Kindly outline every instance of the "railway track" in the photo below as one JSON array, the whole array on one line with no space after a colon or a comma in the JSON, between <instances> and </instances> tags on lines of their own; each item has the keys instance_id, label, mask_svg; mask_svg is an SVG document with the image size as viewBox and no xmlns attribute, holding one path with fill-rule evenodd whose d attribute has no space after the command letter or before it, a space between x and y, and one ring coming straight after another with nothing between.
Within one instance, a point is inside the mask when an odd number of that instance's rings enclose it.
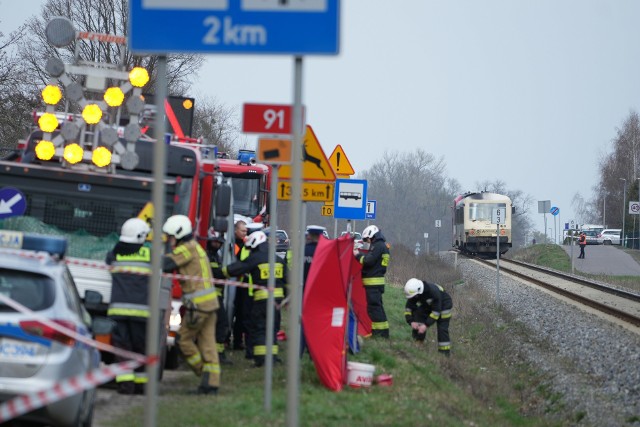
<instances>
[{"instance_id":1,"label":"railway track","mask_svg":"<svg viewBox=\"0 0 640 427\"><path fill-rule=\"evenodd\" d=\"M518 261L510 260L501 258L499 265L500 272L509 274L563 296L576 302L612 316L640 328L640 294L627 291L565 273ZM472 256L473 260L496 269L496 260L488 260Z\"/></svg>"}]
</instances>

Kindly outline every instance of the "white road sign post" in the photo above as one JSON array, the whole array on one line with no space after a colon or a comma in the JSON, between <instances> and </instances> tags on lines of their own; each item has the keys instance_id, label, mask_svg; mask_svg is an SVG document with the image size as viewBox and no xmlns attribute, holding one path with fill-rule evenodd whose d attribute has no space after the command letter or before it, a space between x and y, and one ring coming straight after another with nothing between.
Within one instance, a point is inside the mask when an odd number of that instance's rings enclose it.
<instances>
[{"instance_id":1,"label":"white road sign post","mask_svg":"<svg viewBox=\"0 0 640 427\"><path fill-rule=\"evenodd\" d=\"M500 224L504 224L506 221L506 208L497 208L492 211L492 223L496 225L497 229L496 244L497 242L496 257L497 272L496 285L496 298L498 306L500 305L499 290L499 282L500 274L499 270L500 248Z\"/></svg>"}]
</instances>

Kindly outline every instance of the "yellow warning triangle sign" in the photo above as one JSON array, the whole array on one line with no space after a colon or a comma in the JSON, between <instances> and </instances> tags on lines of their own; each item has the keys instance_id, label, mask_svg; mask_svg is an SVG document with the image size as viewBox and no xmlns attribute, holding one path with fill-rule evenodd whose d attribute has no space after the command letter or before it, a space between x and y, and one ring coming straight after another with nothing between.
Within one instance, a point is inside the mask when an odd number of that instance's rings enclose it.
<instances>
[{"instance_id":1,"label":"yellow warning triangle sign","mask_svg":"<svg viewBox=\"0 0 640 427\"><path fill-rule=\"evenodd\" d=\"M329 160L334 170L337 175L354 175L355 172L352 166L341 145L337 145L330 156Z\"/></svg>"},{"instance_id":2,"label":"yellow warning triangle sign","mask_svg":"<svg viewBox=\"0 0 640 427\"><path fill-rule=\"evenodd\" d=\"M303 140L303 154L302 177L304 180L315 181L325 181L332 182L336 180L336 176L333 169L328 160L316 136L311 127L307 124L305 134ZM279 179L291 179L291 166L287 165L281 165L279 171Z\"/></svg>"}]
</instances>

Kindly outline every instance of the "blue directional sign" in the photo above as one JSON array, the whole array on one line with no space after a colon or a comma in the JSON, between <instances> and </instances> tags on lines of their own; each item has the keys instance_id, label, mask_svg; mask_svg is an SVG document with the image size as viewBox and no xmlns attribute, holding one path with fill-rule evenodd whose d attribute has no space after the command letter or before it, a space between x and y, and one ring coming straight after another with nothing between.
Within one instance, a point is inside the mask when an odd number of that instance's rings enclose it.
<instances>
[{"instance_id":1,"label":"blue directional sign","mask_svg":"<svg viewBox=\"0 0 640 427\"><path fill-rule=\"evenodd\" d=\"M369 200L366 202L366 206L365 215L366 219L376 219L376 209L377 201L375 200Z\"/></svg>"},{"instance_id":2,"label":"blue directional sign","mask_svg":"<svg viewBox=\"0 0 640 427\"><path fill-rule=\"evenodd\" d=\"M26 199L24 195L20 190L10 187L5 187L0 189L0 219L1 219L13 216L23 215L26 210Z\"/></svg>"},{"instance_id":3,"label":"blue directional sign","mask_svg":"<svg viewBox=\"0 0 640 427\"><path fill-rule=\"evenodd\" d=\"M365 219L367 204L367 180L339 179L335 181L334 208L334 218L339 219L344 219L361 220Z\"/></svg>"},{"instance_id":4,"label":"blue directional sign","mask_svg":"<svg viewBox=\"0 0 640 427\"><path fill-rule=\"evenodd\" d=\"M312 54L335 55L339 53L339 20L340 0L130 0L129 31L130 50L135 53L208 53L281 54L304 55Z\"/></svg>"}]
</instances>

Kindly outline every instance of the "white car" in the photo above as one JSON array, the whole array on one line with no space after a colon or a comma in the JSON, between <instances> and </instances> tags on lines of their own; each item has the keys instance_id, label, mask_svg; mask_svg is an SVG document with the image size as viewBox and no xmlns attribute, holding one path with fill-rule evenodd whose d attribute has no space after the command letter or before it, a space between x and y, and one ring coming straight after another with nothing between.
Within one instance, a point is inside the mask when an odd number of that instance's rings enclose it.
<instances>
[{"instance_id":1,"label":"white car","mask_svg":"<svg viewBox=\"0 0 640 427\"><path fill-rule=\"evenodd\" d=\"M9 305L11 301L0 303L0 403L28 393L51 390L63 380L74 376L87 374L100 366L100 355L97 349L82 343L49 326L42 324L40 319L45 318L74 331L79 335L91 339L90 316L83 306L70 272L62 259L68 243L63 238L0 230L0 294L26 307L31 312L22 312ZM21 422L60 426L91 426L94 403L95 389L89 389L27 413L18 418Z\"/></svg>"},{"instance_id":2,"label":"white car","mask_svg":"<svg viewBox=\"0 0 640 427\"><path fill-rule=\"evenodd\" d=\"M605 229L597 235L597 240L599 244L608 245L621 245L621 229Z\"/></svg>"}]
</instances>

